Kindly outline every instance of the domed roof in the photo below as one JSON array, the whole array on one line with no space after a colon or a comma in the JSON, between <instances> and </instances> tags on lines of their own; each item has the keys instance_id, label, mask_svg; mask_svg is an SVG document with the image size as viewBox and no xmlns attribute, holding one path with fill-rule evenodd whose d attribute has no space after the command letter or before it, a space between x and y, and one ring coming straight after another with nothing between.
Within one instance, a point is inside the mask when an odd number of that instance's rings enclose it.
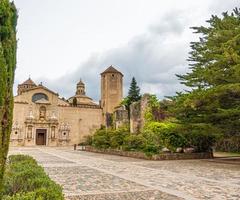
<instances>
[{"instance_id":1,"label":"domed roof","mask_svg":"<svg viewBox=\"0 0 240 200\"><path fill-rule=\"evenodd\" d=\"M36 84L31 80L33 79L29 78L20 85L35 85L36 87Z\"/></svg>"},{"instance_id":2,"label":"domed roof","mask_svg":"<svg viewBox=\"0 0 240 200\"><path fill-rule=\"evenodd\" d=\"M85 85L82 80L81 78L80 81L76 84L79 85Z\"/></svg>"}]
</instances>

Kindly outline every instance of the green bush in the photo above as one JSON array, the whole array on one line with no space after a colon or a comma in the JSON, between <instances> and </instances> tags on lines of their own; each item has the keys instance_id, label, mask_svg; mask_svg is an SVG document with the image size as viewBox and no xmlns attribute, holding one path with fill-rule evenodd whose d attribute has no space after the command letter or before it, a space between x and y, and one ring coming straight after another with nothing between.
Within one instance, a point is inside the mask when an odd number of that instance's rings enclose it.
<instances>
[{"instance_id":1,"label":"green bush","mask_svg":"<svg viewBox=\"0 0 240 200\"><path fill-rule=\"evenodd\" d=\"M138 150L140 151L144 149L146 144L146 139L140 134L136 135L134 134L130 134L129 136L125 138L123 145L124 150L128 150L133 151Z\"/></svg>"},{"instance_id":2,"label":"green bush","mask_svg":"<svg viewBox=\"0 0 240 200\"><path fill-rule=\"evenodd\" d=\"M97 148L101 148L105 149L110 147L110 136L109 131L107 131L104 129L101 129L97 130L95 134L93 136L92 141L92 145Z\"/></svg>"},{"instance_id":3,"label":"green bush","mask_svg":"<svg viewBox=\"0 0 240 200\"><path fill-rule=\"evenodd\" d=\"M236 152L236 153L240 152L240 136L231 136L233 137L226 138L222 138L217 141L215 145L215 149L216 151L231 152Z\"/></svg>"},{"instance_id":4,"label":"green bush","mask_svg":"<svg viewBox=\"0 0 240 200\"><path fill-rule=\"evenodd\" d=\"M110 131L110 147L113 148L120 149L124 143L125 138L129 136L130 135L129 130L128 128L121 128L117 130Z\"/></svg>"},{"instance_id":5,"label":"green bush","mask_svg":"<svg viewBox=\"0 0 240 200\"><path fill-rule=\"evenodd\" d=\"M181 131L182 131L183 136L186 138L187 142L186 146L196 148L194 149L198 152L205 152L210 151L213 149L212 148L219 137L221 137L221 135L218 129L215 128L210 125L206 124L195 124L193 125L187 125L183 127Z\"/></svg>"},{"instance_id":6,"label":"green bush","mask_svg":"<svg viewBox=\"0 0 240 200\"><path fill-rule=\"evenodd\" d=\"M78 144L79 145L84 145L82 146L89 145L91 146L93 142L93 136L91 135L86 135L88 136L84 136L84 141Z\"/></svg>"},{"instance_id":7,"label":"green bush","mask_svg":"<svg viewBox=\"0 0 240 200\"><path fill-rule=\"evenodd\" d=\"M161 147L166 147L170 150L174 152L178 147L184 147L186 143L186 140L178 131L181 126L175 123L167 122L163 123L157 122L148 122L144 128L145 133L149 133L146 135L153 135L154 140L151 142L155 144L155 149L158 147L160 151L163 148Z\"/></svg>"},{"instance_id":8,"label":"green bush","mask_svg":"<svg viewBox=\"0 0 240 200\"><path fill-rule=\"evenodd\" d=\"M37 162L31 157L23 155L14 155L9 157L8 161L5 175L4 180L4 199L9 200L16 200L21 199L26 200L30 199L45 200L63 200L62 188L48 177L41 166L37 165Z\"/></svg>"}]
</instances>

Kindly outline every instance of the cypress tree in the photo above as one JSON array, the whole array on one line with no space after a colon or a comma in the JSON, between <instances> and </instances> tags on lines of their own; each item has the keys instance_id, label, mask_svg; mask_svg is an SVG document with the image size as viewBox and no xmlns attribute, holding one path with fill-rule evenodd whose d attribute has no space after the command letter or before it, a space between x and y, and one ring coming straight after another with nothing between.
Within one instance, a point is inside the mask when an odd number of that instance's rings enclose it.
<instances>
[{"instance_id":1,"label":"cypress tree","mask_svg":"<svg viewBox=\"0 0 240 200\"><path fill-rule=\"evenodd\" d=\"M17 11L14 4L8 0L0 0L0 199L1 199L3 179L4 170L8 152L10 135L12 126L13 102L13 91L14 75L16 64L16 52L17 46L16 33L17 15Z\"/></svg>"}]
</instances>

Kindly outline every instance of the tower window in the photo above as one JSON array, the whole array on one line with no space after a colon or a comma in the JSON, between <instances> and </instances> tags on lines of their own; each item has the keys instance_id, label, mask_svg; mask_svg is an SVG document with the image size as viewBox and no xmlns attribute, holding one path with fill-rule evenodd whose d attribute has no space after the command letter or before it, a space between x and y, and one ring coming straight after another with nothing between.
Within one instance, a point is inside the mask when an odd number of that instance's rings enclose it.
<instances>
[{"instance_id":1,"label":"tower window","mask_svg":"<svg viewBox=\"0 0 240 200\"><path fill-rule=\"evenodd\" d=\"M112 73L112 77L115 77L114 73L113 75Z\"/></svg>"}]
</instances>

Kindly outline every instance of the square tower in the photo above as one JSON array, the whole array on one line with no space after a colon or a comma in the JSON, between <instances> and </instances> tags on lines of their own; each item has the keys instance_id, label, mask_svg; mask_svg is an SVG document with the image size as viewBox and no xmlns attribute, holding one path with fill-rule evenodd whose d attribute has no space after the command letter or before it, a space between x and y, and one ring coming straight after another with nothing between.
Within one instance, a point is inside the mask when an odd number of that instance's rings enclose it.
<instances>
[{"instance_id":1,"label":"square tower","mask_svg":"<svg viewBox=\"0 0 240 200\"><path fill-rule=\"evenodd\" d=\"M103 110L104 115L107 116L107 114L112 114L114 111L115 107L119 106L120 102L122 101L123 95L123 74L117 70L112 66L111 66L105 70L105 71L101 73L101 106Z\"/></svg>"}]
</instances>

